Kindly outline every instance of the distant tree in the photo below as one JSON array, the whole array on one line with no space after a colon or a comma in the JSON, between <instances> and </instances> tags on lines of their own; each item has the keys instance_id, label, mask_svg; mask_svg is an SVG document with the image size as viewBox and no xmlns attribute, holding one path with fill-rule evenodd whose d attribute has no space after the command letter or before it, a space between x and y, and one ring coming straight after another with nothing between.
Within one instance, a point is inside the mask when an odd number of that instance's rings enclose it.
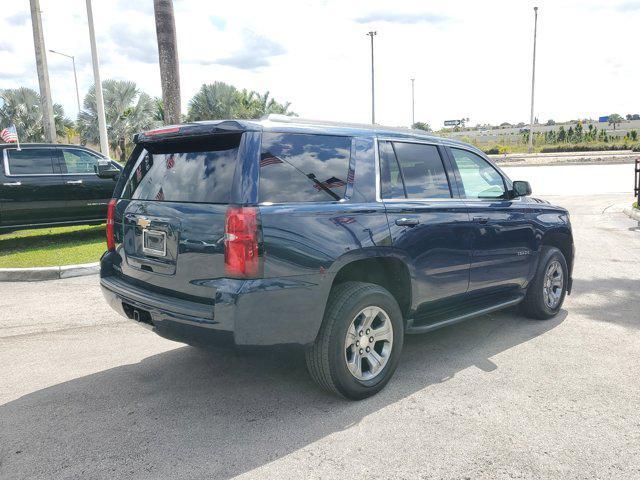
<instances>
[{"instance_id":1,"label":"distant tree","mask_svg":"<svg viewBox=\"0 0 640 480\"><path fill-rule=\"evenodd\" d=\"M583 129L582 122L578 121L575 128L574 133L574 140L576 143L580 143L584 140L583 133Z\"/></svg>"},{"instance_id":2,"label":"distant tree","mask_svg":"<svg viewBox=\"0 0 640 480\"><path fill-rule=\"evenodd\" d=\"M425 122L415 122L412 126L413 129L423 130L429 132L433 131L432 130L429 124Z\"/></svg>"},{"instance_id":3,"label":"distant tree","mask_svg":"<svg viewBox=\"0 0 640 480\"><path fill-rule=\"evenodd\" d=\"M571 125L567 131L567 133L566 138L568 142L574 142L575 140L575 132L572 126L571 128Z\"/></svg>"},{"instance_id":4,"label":"distant tree","mask_svg":"<svg viewBox=\"0 0 640 480\"><path fill-rule=\"evenodd\" d=\"M553 119L549 119L546 123L547 126L552 126L556 125L556 123Z\"/></svg>"},{"instance_id":5,"label":"distant tree","mask_svg":"<svg viewBox=\"0 0 640 480\"><path fill-rule=\"evenodd\" d=\"M499 125L501 127L511 127L512 125L508 122L504 122Z\"/></svg>"},{"instance_id":6,"label":"distant tree","mask_svg":"<svg viewBox=\"0 0 640 480\"><path fill-rule=\"evenodd\" d=\"M630 120L640 120L640 114L632 114Z\"/></svg>"},{"instance_id":7,"label":"distant tree","mask_svg":"<svg viewBox=\"0 0 640 480\"><path fill-rule=\"evenodd\" d=\"M613 125L613 129L616 130L616 126L622 123L623 119L619 114L615 113L610 115L608 121L609 125Z\"/></svg>"},{"instance_id":8,"label":"distant tree","mask_svg":"<svg viewBox=\"0 0 640 480\"><path fill-rule=\"evenodd\" d=\"M634 129L629 132L629 136L632 141L636 141L638 138L638 132Z\"/></svg>"},{"instance_id":9,"label":"distant tree","mask_svg":"<svg viewBox=\"0 0 640 480\"><path fill-rule=\"evenodd\" d=\"M557 138L558 142L565 142L567 139L567 133L563 126L560 126L559 130L558 131Z\"/></svg>"}]
</instances>

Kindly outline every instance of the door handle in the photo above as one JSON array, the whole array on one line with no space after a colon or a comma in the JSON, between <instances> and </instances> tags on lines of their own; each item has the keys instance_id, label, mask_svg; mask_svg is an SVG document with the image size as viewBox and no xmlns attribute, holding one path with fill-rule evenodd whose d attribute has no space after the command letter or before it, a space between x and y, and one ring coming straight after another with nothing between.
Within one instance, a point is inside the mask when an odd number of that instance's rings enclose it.
<instances>
[{"instance_id":1,"label":"door handle","mask_svg":"<svg viewBox=\"0 0 640 480\"><path fill-rule=\"evenodd\" d=\"M489 219L488 217L473 217L473 221L477 223L485 224L488 223Z\"/></svg>"},{"instance_id":2,"label":"door handle","mask_svg":"<svg viewBox=\"0 0 640 480\"><path fill-rule=\"evenodd\" d=\"M395 224L398 226L407 226L411 227L415 226L419 223L419 219L415 218L410 218L402 217L404 218L399 218L395 220Z\"/></svg>"},{"instance_id":3,"label":"door handle","mask_svg":"<svg viewBox=\"0 0 640 480\"><path fill-rule=\"evenodd\" d=\"M11 182L3 183L3 186L21 186L21 182L19 181L15 182Z\"/></svg>"},{"instance_id":4,"label":"door handle","mask_svg":"<svg viewBox=\"0 0 640 480\"><path fill-rule=\"evenodd\" d=\"M70 181L66 181L66 184L72 185L75 184L81 184L84 182L81 180L68 180Z\"/></svg>"}]
</instances>

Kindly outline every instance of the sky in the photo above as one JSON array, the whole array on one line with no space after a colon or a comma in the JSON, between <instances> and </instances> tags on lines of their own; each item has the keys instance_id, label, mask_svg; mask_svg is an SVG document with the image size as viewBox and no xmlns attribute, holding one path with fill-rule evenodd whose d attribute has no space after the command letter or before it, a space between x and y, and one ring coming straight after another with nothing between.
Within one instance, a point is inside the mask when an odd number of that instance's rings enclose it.
<instances>
[{"instance_id":1,"label":"sky","mask_svg":"<svg viewBox=\"0 0 640 480\"><path fill-rule=\"evenodd\" d=\"M180 66L182 109L186 113L189 100L205 82L223 81L242 89L269 91L276 100L291 102L291 109L304 118L369 123L371 116L370 30L378 31L375 37L376 122L381 124L406 127L411 121L411 78L415 78L415 119L440 129L444 120L469 117L469 125L529 122L533 37L533 6L539 6L535 114L543 122L551 118L557 121L640 112L640 63L637 57L639 42L636 26L640 25L640 0L458 0L454 1L368 0L227 1L174 0ZM153 96L161 96L152 0L92 0L101 77L135 81L139 88ZM38 90L29 0L4 1L0 17L0 89L24 86ZM76 56L81 100L93 82L85 0L40 0L46 48ZM70 59L48 53L53 102L62 104L69 118L77 115L77 105Z\"/></svg>"}]
</instances>

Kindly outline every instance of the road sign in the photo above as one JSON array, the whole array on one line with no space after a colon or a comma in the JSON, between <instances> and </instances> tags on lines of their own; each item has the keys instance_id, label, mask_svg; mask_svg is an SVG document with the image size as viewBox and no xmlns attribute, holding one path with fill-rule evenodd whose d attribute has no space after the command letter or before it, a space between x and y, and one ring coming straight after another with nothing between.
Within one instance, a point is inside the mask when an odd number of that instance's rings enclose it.
<instances>
[{"instance_id":1,"label":"road sign","mask_svg":"<svg viewBox=\"0 0 640 480\"><path fill-rule=\"evenodd\" d=\"M461 125L462 121L460 120L447 120L445 121L444 122L444 126L457 126Z\"/></svg>"}]
</instances>

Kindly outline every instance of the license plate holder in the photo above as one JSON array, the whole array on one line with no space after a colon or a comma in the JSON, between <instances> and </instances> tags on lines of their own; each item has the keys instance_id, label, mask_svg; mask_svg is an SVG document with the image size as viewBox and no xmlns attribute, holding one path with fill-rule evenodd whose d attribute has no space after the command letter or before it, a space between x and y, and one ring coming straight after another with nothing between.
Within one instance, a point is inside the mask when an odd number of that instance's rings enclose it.
<instances>
[{"instance_id":1,"label":"license plate holder","mask_svg":"<svg viewBox=\"0 0 640 480\"><path fill-rule=\"evenodd\" d=\"M166 257L166 233L161 231L144 229L142 232L142 252L148 255Z\"/></svg>"}]
</instances>

